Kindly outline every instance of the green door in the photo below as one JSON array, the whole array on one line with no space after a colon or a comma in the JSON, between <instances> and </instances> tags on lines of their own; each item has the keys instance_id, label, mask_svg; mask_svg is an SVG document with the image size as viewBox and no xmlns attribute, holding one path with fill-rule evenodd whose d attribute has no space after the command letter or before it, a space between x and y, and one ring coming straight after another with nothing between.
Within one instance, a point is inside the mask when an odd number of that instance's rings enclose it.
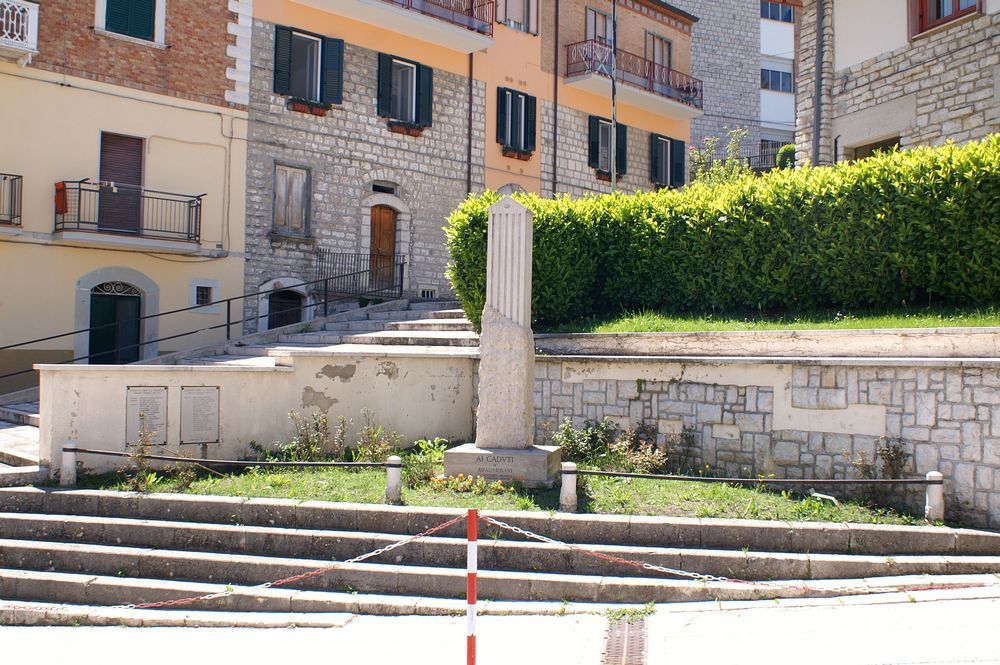
<instances>
[{"instance_id":1,"label":"green door","mask_svg":"<svg viewBox=\"0 0 1000 665\"><path fill-rule=\"evenodd\" d=\"M94 364L123 364L137 361L140 356L140 297L132 295L116 295L92 293L90 307L89 363Z\"/></svg>"}]
</instances>

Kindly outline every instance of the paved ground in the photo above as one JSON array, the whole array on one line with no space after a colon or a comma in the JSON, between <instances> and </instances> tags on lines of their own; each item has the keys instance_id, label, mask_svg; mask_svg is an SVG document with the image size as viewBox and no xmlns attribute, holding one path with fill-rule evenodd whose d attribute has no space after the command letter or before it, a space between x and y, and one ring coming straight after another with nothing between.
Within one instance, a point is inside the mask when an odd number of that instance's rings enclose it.
<instances>
[{"instance_id":1,"label":"paved ground","mask_svg":"<svg viewBox=\"0 0 1000 665\"><path fill-rule=\"evenodd\" d=\"M19 425L3 421L0 421L0 447L7 448L37 456L39 451L39 429L28 425Z\"/></svg>"},{"instance_id":2,"label":"paved ground","mask_svg":"<svg viewBox=\"0 0 1000 665\"><path fill-rule=\"evenodd\" d=\"M958 663L1000 664L1000 597L984 597L984 592L916 592L910 601L904 597L814 601L663 605L648 620L648 665L715 663L746 665L792 663L852 665L902 665ZM305 658L334 663L432 665L464 663L465 617L346 617L341 627L324 629L96 628L0 628L3 662L35 661L42 655L45 663L74 665L132 663L147 665L209 662L271 665ZM606 619L597 615L566 617L481 617L479 660L480 665L527 663L599 665Z\"/></svg>"}]
</instances>

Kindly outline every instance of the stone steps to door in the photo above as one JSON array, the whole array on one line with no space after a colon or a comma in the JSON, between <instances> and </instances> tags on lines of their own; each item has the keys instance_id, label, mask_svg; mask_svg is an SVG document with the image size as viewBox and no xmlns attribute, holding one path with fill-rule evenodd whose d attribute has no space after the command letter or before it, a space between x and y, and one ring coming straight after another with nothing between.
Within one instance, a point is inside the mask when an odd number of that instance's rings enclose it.
<instances>
[{"instance_id":1,"label":"stone steps to door","mask_svg":"<svg viewBox=\"0 0 1000 665\"><path fill-rule=\"evenodd\" d=\"M428 318L435 319L462 319L466 318L464 310L459 308L454 309L443 309L430 312Z\"/></svg>"},{"instance_id":2,"label":"stone steps to door","mask_svg":"<svg viewBox=\"0 0 1000 665\"><path fill-rule=\"evenodd\" d=\"M479 337L472 331L436 331L430 330L408 331L385 330L378 332L341 337L341 343L356 344L414 346L438 346L479 347Z\"/></svg>"},{"instance_id":3,"label":"stone steps to door","mask_svg":"<svg viewBox=\"0 0 1000 665\"><path fill-rule=\"evenodd\" d=\"M0 405L0 421L3 421L20 425L28 425L34 427L39 427L40 420L39 409L39 403L36 401Z\"/></svg>"}]
</instances>

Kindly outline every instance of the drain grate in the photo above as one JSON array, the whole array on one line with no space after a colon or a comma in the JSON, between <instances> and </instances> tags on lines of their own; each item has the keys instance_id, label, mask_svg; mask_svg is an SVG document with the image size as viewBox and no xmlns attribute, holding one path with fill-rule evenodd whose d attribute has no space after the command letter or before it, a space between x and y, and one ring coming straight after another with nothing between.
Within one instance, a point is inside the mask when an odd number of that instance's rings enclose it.
<instances>
[{"instance_id":1,"label":"drain grate","mask_svg":"<svg viewBox=\"0 0 1000 665\"><path fill-rule=\"evenodd\" d=\"M605 636L602 665L646 665L646 624L645 619L634 619L630 621L626 619L622 619L609 624Z\"/></svg>"}]
</instances>

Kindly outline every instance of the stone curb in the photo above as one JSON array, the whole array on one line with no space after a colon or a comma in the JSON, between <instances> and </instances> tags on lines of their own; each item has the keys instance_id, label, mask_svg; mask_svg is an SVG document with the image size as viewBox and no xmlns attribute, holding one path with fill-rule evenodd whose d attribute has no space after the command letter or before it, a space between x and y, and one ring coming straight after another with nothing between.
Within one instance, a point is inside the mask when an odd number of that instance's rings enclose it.
<instances>
[{"instance_id":1,"label":"stone curb","mask_svg":"<svg viewBox=\"0 0 1000 665\"><path fill-rule=\"evenodd\" d=\"M1000 555L1000 533L957 528L830 523L570 514L564 513L482 511L482 515L489 516L565 542L619 545L748 550L770 552L801 552L879 555L921 554ZM241 498L175 494L146 494L93 490L64 490L29 488L0 489L0 512L71 514L265 526L273 526L412 535L460 514L462 510L430 507L408 507L279 499ZM442 536L464 537L464 525L458 524L443 532ZM480 538L490 538L497 528L482 524ZM501 534L504 539L516 539L516 535L505 531Z\"/></svg>"}]
</instances>

